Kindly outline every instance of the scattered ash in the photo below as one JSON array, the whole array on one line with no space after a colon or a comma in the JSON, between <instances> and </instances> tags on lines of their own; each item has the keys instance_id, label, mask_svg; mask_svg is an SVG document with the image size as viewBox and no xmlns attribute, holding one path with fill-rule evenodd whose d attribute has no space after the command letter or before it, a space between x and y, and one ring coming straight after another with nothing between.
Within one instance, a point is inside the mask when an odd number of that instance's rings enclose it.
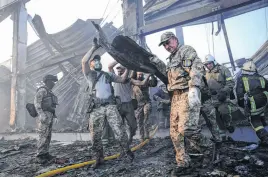
<instances>
[{"instance_id":1,"label":"scattered ash","mask_svg":"<svg viewBox=\"0 0 268 178\"><path fill-rule=\"evenodd\" d=\"M87 161L92 159L91 145L87 142L75 142L72 144L65 145L59 142L52 142L50 148L50 154L57 156L57 160L43 165L39 164L35 161L36 140L28 139L9 141L2 139L0 141L0 176L7 176L11 177L24 176L35 176L45 172L66 166ZM166 177L171 175L171 171L176 167L175 152L170 137L164 138L154 138L142 148L135 152L135 158L132 163L123 159L118 159L107 161L97 169L95 171L89 166L71 170L56 176L89 177L108 177L112 176L119 177L128 177L132 176L139 177L160 177ZM257 147L253 144L241 142L229 142L222 145L220 149L220 159L214 162L211 161L212 149L208 150L208 154L205 154L204 159L197 157L192 158L193 167L185 170L179 176L246 176L250 177L257 176L268 176L268 171L267 167L268 159L267 153L268 148L264 147ZM115 144L104 149L106 155L111 155L119 152L119 147ZM136 139L132 146L136 145L139 143Z\"/></svg>"}]
</instances>

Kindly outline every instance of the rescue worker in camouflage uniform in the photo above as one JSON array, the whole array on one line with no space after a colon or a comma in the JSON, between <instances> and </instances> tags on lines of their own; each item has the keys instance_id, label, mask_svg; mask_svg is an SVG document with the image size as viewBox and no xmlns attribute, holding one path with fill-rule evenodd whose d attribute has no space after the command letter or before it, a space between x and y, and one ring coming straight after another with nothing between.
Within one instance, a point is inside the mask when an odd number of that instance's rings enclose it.
<instances>
[{"instance_id":1,"label":"rescue worker in camouflage uniform","mask_svg":"<svg viewBox=\"0 0 268 178\"><path fill-rule=\"evenodd\" d=\"M101 164L103 163L104 159L103 149L101 140L103 129L104 122L106 118L115 136L116 141L118 141L120 145L121 149L121 157L126 155L131 161L134 159L134 155L131 151L129 147L128 140L123 121L119 113L117 106L116 98L114 96L113 89L111 84L112 82L119 83L124 83L126 80L128 74L127 70L122 76L118 76L112 73L102 71L101 59L99 55L92 55L99 47L97 43L97 39L94 37L94 44L90 50L86 54L82 60L82 70L85 77L89 85L88 91L90 95L90 104L88 112L90 113L89 122L89 127L92 138L92 151L96 160L95 165L94 163L93 168L97 168Z\"/></svg>"},{"instance_id":2,"label":"rescue worker in camouflage uniform","mask_svg":"<svg viewBox=\"0 0 268 178\"><path fill-rule=\"evenodd\" d=\"M134 78L129 78L123 83L114 83L114 87L115 95L116 96L120 97L122 103L121 107L119 111L124 121L127 128L129 143L130 145L132 142L133 138L136 133L137 127L137 122L135 116L134 109L132 101L132 95L133 93L132 86L144 86L148 84L150 75L148 75L143 81L132 79ZM102 142L105 143L111 138L112 138L113 134L111 129L109 125L107 124L104 129L104 132L102 138ZM116 68L119 76L122 76L126 70L126 68L120 64ZM113 73L115 73L113 68L119 63L115 61L108 66L109 71Z\"/></svg>"},{"instance_id":3,"label":"rescue worker in camouflage uniform","mask_svg":"<svg viewBox=\"0 0 268 178\"><path fill-rule=\"evenodd\" d=\"M37 145L37 154L36 156L38 160L42 163L49 160L53 159L54 157L49 154L49 147L51 139L53 122L53 119L57 119L55 112L56 105L58 105L58 101L56 96L53 94L52 89L57 81L58 81L57 77L52 75L46 75L43 80L43 81L45 85L39 88L38 89L34 99L34 104L36 111L38 114L38 129L39 137Z\"/></svg>"},{"instance_id":4,"label":"rescue worker in camouflage uniform","mask_svg":"<svg viewBox=\"0 0 268 178\"><path fill-rule=\"evenodd\" d=\"M218 64L213 56L209 54L205 57L205 61L204 64L208 70L206 73L206 78L207 82L211 95L213 104L216 109L216 113L217 117L216 117L218 125L220 129L220 133L223 140L227 139L226 138L225 129L229 130L229 132L233 132L234 130L233 126L231 125L232 119L232 113L238 111L238 107L233 103L230 100L230 95L233 95L233 91L235 83L229 70L229 69L222 65Z\"/></svg>"},{"instance_id":5,"label":"rescue worker in camouflage uniform","mask_svg":"<svg viewBox=\"0 0 268 178\"><path fill-rule=\"evenodd\" d=\"M202 105L201 110L201 114L203 117L209 130L210 130L212 136L211 140L218 145L219 147L222 140L219 127L216 121L216 110L214 106L211 98L211 94L208 87L205 83L205 86L201 87L201 101ZM202 79L206 80L205 77Z\"/></svg>"},{"instance_id":6,"label":"rescue worker in camouflage uniform","mask_svg":"<svg viewBox=\"0 0 268 178\"><path fill-rule=\"evenodd\" d=\"M166 50L171 54L168 59L168 62L166 68L168 79L168 83L167 88L171 95L170 131L170 135L176 151L176 159L178 167L171 173L174 175L186 168L191 167L190 162L191 160L189 154L193 151L202 152L200 145L201 137L201 127L198 125L201 105L200 93L200 89L202 82L202 77L204 74L204 67L194 48L186 45L179 45L179 42L176 36L171 32L167 32L162 34L159 46L163 45Z\"/></svg>"},{"instance_id":7,"label":"rescue worker in camouflage uniform","mask_svg":"<svg viewBox=\"0 0 268 178\"><path fill-rule=\"evenodd\" d=\"M161 86L160 84L159 90L153 95L153 99L158 102L157 108L158 114L158 124L159 128L166 128L168 124L167 124L169 119L170 111L170 99L169 94L165 85L163 83Z\"/></svg>"},{"instance_id":8,"label":"rescue worker in camouflage uniform","mask_svg":"<svg viewBox=\"0 0 268 178\"><path fill-rule=\"evenodd\" d=\"M268 100L268 82L264 77L259 74L258 73L255 65L252 61L248 61L243 65L242 70L242 75L238 77L237 81L236 82L236 92L239 106L245 109L245 113L249 118L249 120L251 124L257 135L261 141L261 144L268 145L268 132L265 130L263 120L265 120L265 116L264 113L267 108Z\"/></svg>"},{"instance_id":9,"label":"rescue worker in camouflage uniform","mask_svg":"<svg viewBox=\"0 0 268 178\"><path fill-rule=\"evenodd\" d=\"M133 86L133 95L136 100L137 100L138 104L138 106L135 112L135 116L136 116L138 122L138 126L140 135L140 140L143 141L149 138L149 131L150 127L149 118L152 107L149 92L149 87L153 87L157 86L157 79L152 75L149 76L151 77L149 80L147 85L140 86L136 85ZM137 72L137 74L136 79L142 81L144 80L144 76L143 72Z\"/></svg>"}]
</instances>

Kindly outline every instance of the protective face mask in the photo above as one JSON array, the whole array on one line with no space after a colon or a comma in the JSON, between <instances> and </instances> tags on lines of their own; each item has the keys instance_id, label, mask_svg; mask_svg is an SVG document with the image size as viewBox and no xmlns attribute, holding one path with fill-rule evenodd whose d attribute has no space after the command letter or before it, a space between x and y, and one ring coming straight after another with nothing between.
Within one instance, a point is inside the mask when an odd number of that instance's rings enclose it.
<instances>
[{"instance_id":1,"label":"protective face mask","mask_svg":"<svg viewBox=\"0 0 268 178\"><path fill-rule=\"evenodd\" d=\"M100 71L102 69L102 65L100 61L95 61L94 68L96 71Z\"/></svg>"}]
</instances>

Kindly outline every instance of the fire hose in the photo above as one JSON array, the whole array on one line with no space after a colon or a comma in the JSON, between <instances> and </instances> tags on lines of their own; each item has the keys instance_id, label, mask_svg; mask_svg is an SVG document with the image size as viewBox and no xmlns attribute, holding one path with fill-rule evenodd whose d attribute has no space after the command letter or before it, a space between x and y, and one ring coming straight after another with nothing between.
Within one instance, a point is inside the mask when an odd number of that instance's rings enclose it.
<instances>
[{"instance_id":1,"label":"fire hose","mask_svg":"<svg viewBox=\"0 0 268 178\"><path fill-rule=\"evenodd\" d=\"M75 169L80 168L85 166L94 164L97 161L95 160L91 160L86 162L75 164L68 166L53 170L43 173L37 176L38 177L51 177L64 172L68 171L72 169ZM152 133L150 137L136 146L132 148L131 149L132 153L133 152L141 148L151 140L154 136L158 128L158 126L157 126ZM104 160L106 161L118 158L120 155L119 153L114 155L105 157Z\"/></svg>"}]
</instances>

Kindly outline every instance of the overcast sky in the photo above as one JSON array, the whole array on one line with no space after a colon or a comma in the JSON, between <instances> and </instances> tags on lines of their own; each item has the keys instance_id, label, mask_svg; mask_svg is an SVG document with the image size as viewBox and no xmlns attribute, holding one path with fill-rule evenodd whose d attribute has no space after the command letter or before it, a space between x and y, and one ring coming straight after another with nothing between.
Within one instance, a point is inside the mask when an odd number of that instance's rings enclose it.
<instances>
[{"instance_id":1,"label":"overcast sky","mask_svg":"<svg viewBox=\"0 0 268 178\"><path fill-rule=\"evenodd\" d=\"M28 13L33 17L35 13L42 17L46 29L49 34L58 32L68 27L75 22L78 18L83 20L106 17L108 13L109 15L105 22L110 22L111 20L114 22L114 26L119 27L123 24L121 4L121 0L110 0L106 13L103 15L108 0L56 0L31 0L26 6ZM227 33L228 33L234 59L245 58L251 57L261 46L268 38L268 32L266 20L268 16L268 10L262 9L245 14L226 20ZM203 60L205 55L209 53L214 54L216 58L220 63L229 61L228 55L223 34L222 31L218 36L214 36L214 51L213 48L213 42L211 32L211 23L201 25L186 27L183 28L185 44L193 46L197 51L199 56ZM4 61L10 58L12 53L12 21L8 18L0 24L0 62ZM160 57L164 62L168 55L168 54L162 47L158 47L160 36L163 32L159 32L146 37L147 43L153 53ZM28 24L28 45L39 39ZM104 69L107 70L107 63L113 60L107 53L102 57L104 64ZM217 23L214 24L216 30L217 32ZM175 29L168 30L175 32Z\"/></svg>"}]
</instances>

